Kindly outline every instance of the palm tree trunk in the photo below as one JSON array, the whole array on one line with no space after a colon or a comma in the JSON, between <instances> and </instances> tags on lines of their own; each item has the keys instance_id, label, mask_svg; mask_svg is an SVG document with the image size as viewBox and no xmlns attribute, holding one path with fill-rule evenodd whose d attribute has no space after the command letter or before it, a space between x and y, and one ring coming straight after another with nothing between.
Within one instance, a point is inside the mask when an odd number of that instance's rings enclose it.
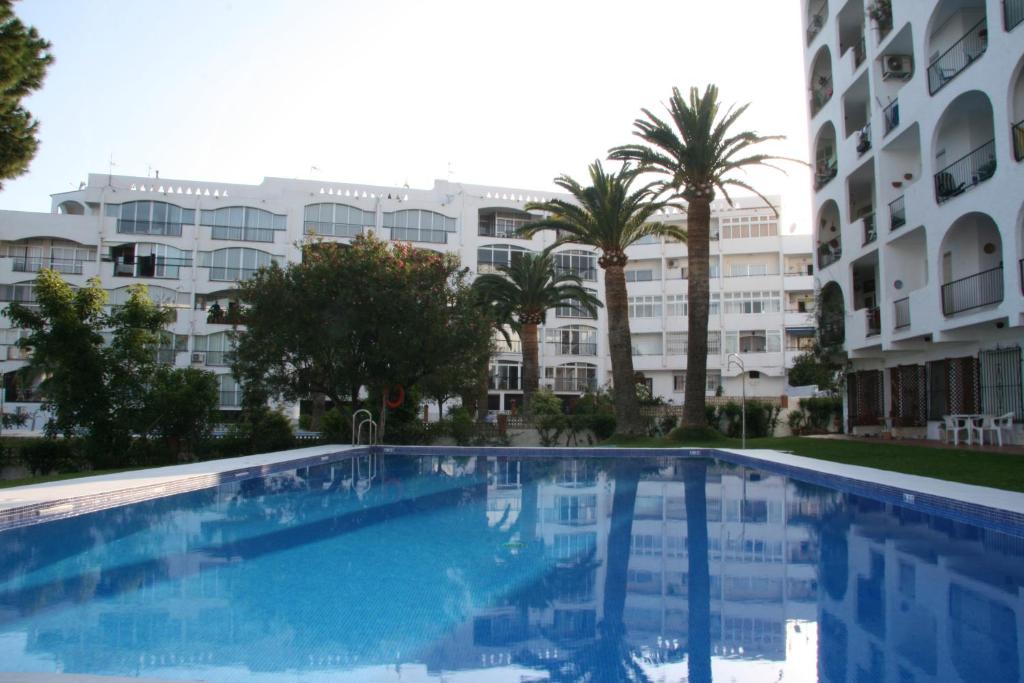
<instances>
[{"instance_id":1,"label":"palm tree trunk","mask_svg":"<svg viewBox=\"0 0 1024 683\"><path fill-rule=\"evenodd\" d=\"M706 491L706 460L691 460L683 465L685 503L687 519L688 593L689 612L688 617L688 641L689 681L696 683L711 683L710 584Z\"/></svg>"},{"instance_id":2,"label":"palm tree trunk","mask_svg":"<svg viewBox=\"0 0 1024 683\"><path fill-rule=\"evenodd\" d=\"M523 404L524 412L529 412L532 395L537 391L539 385L539 358L538 325L534 323L522 323L521 336L523 352Z\"/></svg>"},{"instance_id":3,"label":"palm tree trunk","mask_svg":"<svg viewBox=\"0 0 1024 683\"><path fill-rule=\"evenodd\" d=\"M688 284L688 346L683 417L682 426L689 428L706 427L705 399L707 368L707 342L709 307L709 275L710 205L707 199L694 199L689 202L687 210L687 244L689 275Z\"/></svg>"},{"instance_id":4,"label":"palm tree trunk","mask_svg":"<svg viewBox=\"0 0 1024 683\"><path fill-rule=\"evenodd\" d=\"M628 319L628 302L623 269L622 265L607 265L605 269L605 289L608 318L609 349L612 365L613 393L617 426L616 431L621 434L639 435L645 432L645 426L640 413L639 404L636 396L635 377L632 359L631 338Z\"/></svg>"}]
</instances>

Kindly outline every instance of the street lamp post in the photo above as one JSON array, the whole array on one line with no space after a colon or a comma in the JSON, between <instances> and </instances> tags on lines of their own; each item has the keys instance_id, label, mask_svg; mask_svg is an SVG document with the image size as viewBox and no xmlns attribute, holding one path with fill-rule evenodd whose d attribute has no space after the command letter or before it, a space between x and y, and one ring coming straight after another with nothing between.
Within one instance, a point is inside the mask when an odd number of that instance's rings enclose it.
<instances>
[{"instance_id":1,"label":"street lamp post","mask_svg":"<svg viewBox=\"0 0 1024 683\"><path fill-rule=\"evenodd\" d=\"M742 448L746 449L746 422L745 418L746 406L745 381L746 376L744 363L738 354L732 352L728 357L727 367L731 368L734 364L740 369L741 377L741 392L742 398L741 413L742 435Z\"/></svg>"}]
</instances>

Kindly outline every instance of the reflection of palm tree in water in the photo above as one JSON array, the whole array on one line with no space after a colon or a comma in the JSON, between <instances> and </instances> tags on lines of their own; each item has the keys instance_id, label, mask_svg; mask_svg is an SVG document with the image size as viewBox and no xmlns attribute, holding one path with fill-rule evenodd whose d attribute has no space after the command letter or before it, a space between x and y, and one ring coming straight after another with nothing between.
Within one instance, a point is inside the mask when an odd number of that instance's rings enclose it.
<instances>
[{"instance_id":1,"label":"reflection of palm tree in water","mask_svg":"<svg viewBox=\"0 0 1024 683\"><path fill-rule=\"evenodd\" d=\"M688 585L688 647L689 679L690 683L711 683L710 634L710 575L709 571L706 484L707 460L686 460L683 465L687 527Z\"/></svg>"}]
</instances>

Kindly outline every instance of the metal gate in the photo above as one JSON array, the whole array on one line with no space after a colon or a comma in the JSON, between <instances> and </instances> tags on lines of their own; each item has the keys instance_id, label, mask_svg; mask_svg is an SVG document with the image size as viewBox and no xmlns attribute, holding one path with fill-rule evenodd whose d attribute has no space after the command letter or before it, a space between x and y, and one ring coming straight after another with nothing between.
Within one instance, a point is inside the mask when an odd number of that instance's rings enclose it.
<instances>
[{"instance_id":1,"label":"metal gate","mask_svg":"<svg viewBox=\"0 0 1024 683\"><path fill-rule=\"evenodd\" d=\"M928 419L933 420L942 420L944 415L957 414L974 414L980 412L978 377L978 358L968 356L941 360L928 363Z\"/></svg>"},{"instance_id":2,"label":"metal gate","mask_svg":"<svg viewBox=\"0 0 1024 683\"><path fill-rule=\"evenodd\" d=\"M979 352L981 403L983 412L994 415L1001 415L1012 412L1016 421L1024 421L1024 392L1022 392L1022 356L1020 346Z\"/></svg>"},{"instance_id":3,"label":"metal gate","mask_svg":"<svg viewBox=\"0 0 1024 683\"><path fill-rule=\"evenodd\" d=\"M922 365L904 365L890 369L892 410L895 426L921 426L925 424L927 416L926 393L926 368Z\"/></svg>"},{"instance_id":4,"label":"metal gate","mask_svg":"<svg viewBox=\"0 0 1024 683\"><path fill-rule=\"evenodd\" d=\"M875 371L861 371L849 374L847 378L848 396L848 419L850 428L858 426L875 426L881 424L884 413L883 404L883 386L884 376L881 370Z\"/></svg>"}]
</instances>

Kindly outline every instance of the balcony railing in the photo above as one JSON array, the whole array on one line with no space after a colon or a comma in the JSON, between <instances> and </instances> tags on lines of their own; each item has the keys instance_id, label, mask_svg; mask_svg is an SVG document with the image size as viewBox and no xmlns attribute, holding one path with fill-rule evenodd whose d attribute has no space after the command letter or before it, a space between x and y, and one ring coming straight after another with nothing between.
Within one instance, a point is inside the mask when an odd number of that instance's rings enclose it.
<instances>
[{"instance_id":1,"label":"balcony railing","mask_svg":"<svg viewBox=\"0 0 1024 683\"><path fill-rule=\"evenodd\" d=\"M222 367L231 365L235 358L234 353L230 351L205 351L205 365Z\"/></svg>"},{"instance_id":2,"label":"balcony railing","mask_svg":"<svg viewBox=\"0 0 1024 683\"><path fill-rule=\"evenodd\" d=\"M117 219L117 233L126 234L157 235L162 236L181 236L183 224L170 222L142 220L140 221L128 219Z\"/></svg>"},{"instance_id":3,"label":"balcony railing","mask_svg":"<svg viewBox=\"0 0 1024 683\"><path fill-rule=\"evenodd\" d=\"M840 260L842 253L841 246L833 248L828 245L821 245L818 249L818 253L819 269L823 269Z\"/></svg>"},{"instance_id":4,"label":"balcony railing","mask_svg":"<svg viewBox=\"0 0 1024 683\"><path fill-rule=\"evenodd\" d=\"M822 29L825 23L826 17L827 7L824 7L818 12L810 16L807 29L807 44L809 45Z\"/></svg>"},{"instance_id":5,"label":"balcony railing","mask_svg":"<svg viewBox=\"0 0 1024 683\"><path fill-rule=\"evenodd\" d=\"M155 363L166 365L173 365L176 359L177 353L174 349L168 348L158 348L154 350Z\"/></svg>"},{"instance_id":6,"label":"balcony railing","mask_svg":"<svg viewBox=\"0 0 1024 683\"><path fill-rule=\"evenodd\" d=\"M838 169L838 164L836 159L831 159L820 166L816 173L815 180L815 190L817 191L821 189L837 175Z\"/></svg>"},{"instance_id":7,"label":"balcony railing","mask_svg":"<svg viewBox=\"0 0 1024 683\"><path fill-rule=\"evenodd\" d=\"M1024 0L1003 0L1004 27L1006 31L1011 31L1024 20Z\"/></svg>"},{"instance_id":8,"label":"balcony railing","mask_svg":"<svg viewBox=\"0 0 1024 683\"><path fill-rule=\"evenodd\" d=\"M811 92L811 116L814 117L831 99L833 95L833 86L830 78L823 76L819 76L817 85L812 87Z\"/></svg>"},{"instance_id":9,"label":"balcony railing","mask_svg":"<svg viewBox=\"0 0 1024 683\"><path fill-rule=\"evenodd\" d=\"M1012 132L1014 155L1016 161L1020 161L1024 160L1024 120L1012 125Z\"/></svg>"},{"instance_id":10,"label":"balcony railing","mask_svg":"<svg viewBox=\"0 0 1024 683\"><path fill-rule=\"evenodd\" d=\"M596 378L556 378L554 381L554 390L557 392L579 392L579 393L596 390L597 383Z\"/></svg>"},{"instance_id":11,"label":"balcony railing","mask_svg":"<svg viewBox=\"0 0 1024 683\"><path fill-rule=\"evenodd\" d=\"M597 281L597 268L573 268L556 266L555 270L558 275L568 275L575 276L584 281Z\"/></svg>"},{"instance_id":12,"label":"balcony railing","mask_svg":"<svg viewBox=\"0 0 1024 683\"><path fill-rule=\"evenodd\" d=\"M875 216L874 211L863 216L863 245L867 245L877 240L877 233L875 221Z\"/></svg>"},{"instance_id":13,"label":"balcony railing","mask_svg":"<svg viewBox=\"0 0 1024 683\"><path fill-rule=\"evenodd\" d=\"M902 195L889 203L890 221L890 231L895 230L905 225L906 223L905 200L904 195Z\"/></svg>"},{"instance_id":14,"label":"balcony railing","mask_svg":"<svg viewBox=\"0 0 1024 683\"><path fill-rule=\"evenodd\" d=\"M83 264L86 261L71 259L52 258L36 257L15 257L13 261L13 271L20 272L38 272L44 269L50 269L63 274L81 274L83 271Z\"/></svg>"},{"instance_id":15,"label":"balcony railing","mask_svg":"<svg viewBox=\"0 0 1024 683\"><path fill-rule=\"evenodd\" d=\"M853 45L854 55L854 69L856 70L866 60L866 44L864 35L862 34L857 42Z\"/></svg>"},{"instance_id":16,"label":"balcony railing","mask_svg":"<svg viewBox=\"0 0 1024 683\"><path fill-rule=\"evenodd\" d=\"M517 377L497 377L493 376L489 378L488 385L488 389L499 390L521 390L521 378Z\"/></svg>"},{"instance_id":17,"label":"balcony railing","mask_svg":"<svg viewBox=\"0 0 1024 683\"><path fill-rule=\"evenodd\" d=\"M662 349L656 349L636 347L632 347L632 356L636 357L639 356L659 356L663 355Z\"/></svg>"},{"instance_id":18,"label":"balcony railing","mask_svg":"<svg viewBox=\"0 0 1024 683\"><path fill-rule=\"evenodd\" d=\"M894 302L894 329L899 330L909 327L911 323L911 314L909 297L905 297Z\"/></svg>"},{"instance_id":19,"label":"balcony railing","mask_svg":"<svg viewBox=\"0 0 1024 683\"><path fill-rule=\"evenodd\" d=\"M242 404L242 398L243 394L241 390L233 390L229 391L219 391L219 406L223 408L226 407L240 407Z\"/></svg>"},{"instance_id":20,"label":"balcony railing","mask_svg":"<svg viewBox=\"0 0 1024 683\"><path fill-rule=\"evenodd\" d=\"M946 316L1001 302L1003 298L1003 265L944 284L941 289L943 312Z\"/></svg>"},{"instance_id":21,"label":"balcony railing","mask_svg":"<svg viewBox=\"0 0 1024 683\"><path fill-rule=\"evenodd\" d=\"M987 48L987 33L985 32L986 18L982 18L979 22L967 31L960 39L929 65L928 74L929 92L933 95L954 79L972 63L983 55Z\"/></svg>"},{"instance_id":22,"label":"balcony railing","mask_svg":"<svg viewBox=\"0 0 1024 683\"><path fill-rule=\"evenodd\" d=\"M553 353L563 355L592 356L597 356L597 342L550 342L549 347Z\"/></svg>"},{"instance_id":23,"label":"balcony railing","mask_svg":"<svg viewBox=\"0 0 1024 683\"><path fill-rule=\"evenodd\" d=\"M867 321L867 331L866 336L871 337L879 335L881 331L880 310L878 307L870 307L865 310L865 313Z\"/></svg>"},{"instance_id":24,"label":"balcony railing","mask_svg":"<svg viewBox=\"0 0 1024 683\"><path fill-rule=\"evenodd\" d=\"M868 122L858 133L859 137L857 147L856 149L859 156L862 156L871 149L872 145L871 125Z\"/></svg>"},{"instance_id":25,"label":"balcony railing","mask_svg":"<svg viewBox=\"0 0 1024 683\"><path fill-rule=\"evenodd\" d=\"M990 140L935 174L935 184L936 200L940 204L964 192L965 190L989 179L994 175L997 165L995 157L995 151L994 140Z\"/></svg>"},{"instance_id":26,"label":"balcony railing","mask_svg":"<svg viewBox=\"0 0 1024 683\"><path fill-rule=\"evenodd\" d=\"M883 108L884 128L884 135L887 135L899 125L899 104L898 99L895 99Z\"/></svg>"}]
</instances>

